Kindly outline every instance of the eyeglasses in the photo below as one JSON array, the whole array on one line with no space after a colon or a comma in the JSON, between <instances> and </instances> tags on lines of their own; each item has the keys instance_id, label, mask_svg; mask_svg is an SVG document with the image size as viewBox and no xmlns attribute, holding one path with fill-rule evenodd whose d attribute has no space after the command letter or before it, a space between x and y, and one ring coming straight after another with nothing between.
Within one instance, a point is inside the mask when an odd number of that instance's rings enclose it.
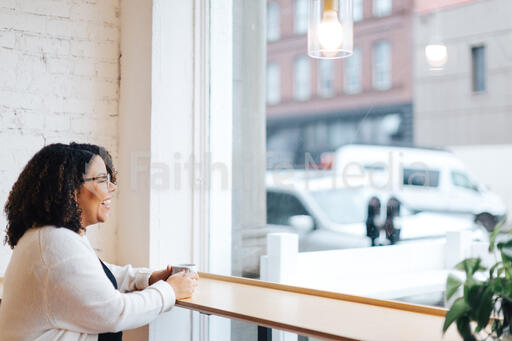
<instances>
[{"instance_id":1,"label":"eyeglasses","mask_svg":"<svg viewBox=\"0 0 512 341\"><path fill-rule=\"evenodd\" d=\"M84 178L84 181L97 181L97 183L101 185L106 187L108 189L112 183L110 174L106 174L106 175L97 176L97 177Z\"/></svg>"}]
</instances>

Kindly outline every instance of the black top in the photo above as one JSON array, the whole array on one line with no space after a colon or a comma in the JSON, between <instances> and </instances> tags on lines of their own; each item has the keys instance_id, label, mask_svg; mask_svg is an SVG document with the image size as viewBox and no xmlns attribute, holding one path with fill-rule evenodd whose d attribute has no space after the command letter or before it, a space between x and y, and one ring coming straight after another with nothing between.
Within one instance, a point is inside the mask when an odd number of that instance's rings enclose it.
<instances>
[{"instance_id":1,"label":"black top","mask_svg":"<svg viewBox=\"0 0 512 341\"><path fill-rule=\"evenodd\" d=\"M122 332L118 332L116 333L105 333L99 334L98 339L98 341L122 341ZM104 263L100 260L101 264L105 273L113 285L116 290L118 289L117 281L112 273Z\"/></svg>"}]
</instances>

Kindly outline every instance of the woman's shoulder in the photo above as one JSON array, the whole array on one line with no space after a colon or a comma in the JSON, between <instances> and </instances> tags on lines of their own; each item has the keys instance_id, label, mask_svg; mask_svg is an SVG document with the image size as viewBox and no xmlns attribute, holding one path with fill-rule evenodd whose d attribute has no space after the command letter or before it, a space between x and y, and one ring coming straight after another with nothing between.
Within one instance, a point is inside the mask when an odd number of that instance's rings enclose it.
<instances>
[{"instance_id":1,"label":"woman's shoulder","mask_svg":"<svg viewBox=\"0 0 512 341\"><path fill-rule=\"evenodd\" d=\"M53 263L61 261L67 258L78 256L85 256L90 253L95 253L86 239L77 233L65 227L45 226L37 229L39 236L39 241L44 260L50 263Z\"/></svg>"}]
</instances>

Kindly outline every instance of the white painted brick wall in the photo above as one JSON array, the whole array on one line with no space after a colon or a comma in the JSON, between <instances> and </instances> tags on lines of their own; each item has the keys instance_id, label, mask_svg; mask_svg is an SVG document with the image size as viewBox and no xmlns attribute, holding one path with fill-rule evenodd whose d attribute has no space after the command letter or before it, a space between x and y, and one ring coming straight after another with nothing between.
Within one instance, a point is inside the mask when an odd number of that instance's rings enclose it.
<instances>
[{"instance_id":1,"label":"white painted brick wall","mask_svg":"<svg viewBox=\"0 0 512 341\"><path fill-rule=\"evenodd\" d=\"M120 0L0 0L0 178L0 202L2 210L0 217L0 237L3 241L6 222L3 209L8 193L22 168L31 156L44 145L55 142L87 142L101 144L108 148L116 161L118 152L117 139L119 87ZM91 227L88 234L91 241L102 257L109 261L116 262L116 246L117 220L114 202L111 218L107 224ZM0 248L0 276L4 273L11 250L3 244Z\"/></svg>"}]
</instances>

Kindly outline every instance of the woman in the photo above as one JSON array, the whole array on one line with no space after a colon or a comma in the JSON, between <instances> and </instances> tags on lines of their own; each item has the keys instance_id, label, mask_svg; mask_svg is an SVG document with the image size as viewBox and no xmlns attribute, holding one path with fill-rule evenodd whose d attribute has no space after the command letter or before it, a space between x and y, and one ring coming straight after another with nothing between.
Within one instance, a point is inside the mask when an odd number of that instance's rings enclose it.
<instances>
[{"instance_id":1,"label":"woman","mask_svg":"<svg viewBox=\"0 0 512 341\"><path fill-rule=\"evenodd\" d=\"M104 263L97 257L85 235L87 227L108 219L112 194L116 189L115 183L116 175L110 155L103 148L93 145L73 143L69 145L55 144L44 147L28 162L11 190L5 208L7 219L6 242L14 249L5 277L3 297L0 307L0 340L122 340L121 330L134 328L147 324L163 312L170 310L177 299L190 297L197 285L197 275L181 273L169 277L171 268L151 273L148 269L135 269L130 266L121 267Z\"/></svg>"}]
</instances>

